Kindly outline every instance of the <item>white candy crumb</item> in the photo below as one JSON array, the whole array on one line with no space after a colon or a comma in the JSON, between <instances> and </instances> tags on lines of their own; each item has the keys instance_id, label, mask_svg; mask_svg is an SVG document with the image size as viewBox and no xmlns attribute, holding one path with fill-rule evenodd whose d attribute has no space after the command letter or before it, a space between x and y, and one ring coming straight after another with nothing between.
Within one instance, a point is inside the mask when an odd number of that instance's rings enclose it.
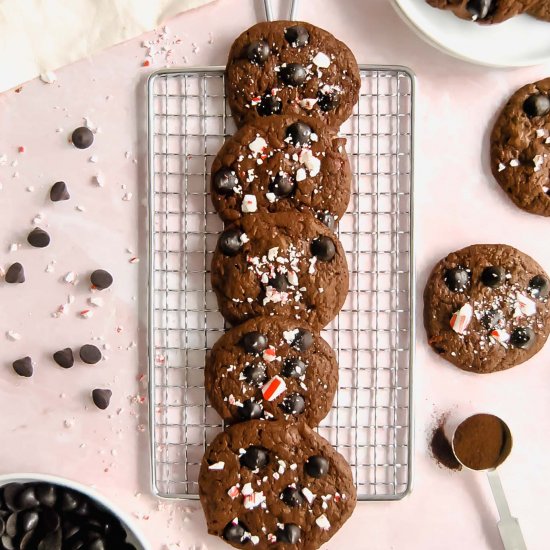
<instances>
[{"instance_id":1,"label":"white candy crumb","mask_svg":"<svg viewBox=\"0 0 550 550\"><path fill-rule=\"evenodd\" d=\"M100 187L104 187L105 183L104 178L102 174L98 174L92 177L92 179L93 183L98 186Z\"/></svg>"},{"instance_id":2,"label":"white candy crumb","mask_svg":"<svg viewBox=\"0 0 550 550\"><path fill-rule=\"evenodd\" d=\"M305 180L307 176L306 171L304 168L299 168L296 173L296 181L299 182Z\"/></svg>"},{"instance_id":3,"label":"white candy crumb","mask_svg":"<svg viewBox=\"0 0 550 550\"><path fill-rule=\"evenodd\" d=\"M257 200L255 195L245 195L243 198L242 207L241 205L242 212L247 213L252 213L257 211Z\"/></svg>"},{"instance_id":4,"label":"white candy crumb","mask_svg":"<svg viewBox=\"0 0 550 550\"><path fill-rule=\"evenodd\" d=\"M517 159L512 159L509 163L510 166L512 167L516 167L520 166L520 161Z\"/></svg>"},{"instance_id":5,"label":"white candy crumb","mask_svg":"<svg viewBox=\"0 0 550 550\"><path fill-rule=\"evenodd\" d=\"M18 250L20 246L18 243L12 243L9 248L10 253L11 252L14 252Z\"/></svg>"},{"instance_id":6,"label":"white candy crumb","mask_svg":"<svg viewBox=\"0 0 550 550\"><path fill-rule=\"evenodd\" d=\"M89 298L88 299L88 303L96 307L101 307L104 305L104 301L103 298L94 296Z\"/></svg>"},{"instance_id":7,"label":"white candy crumb","mask_svg":"<svg viewBox=\"0 0 550 550\"><path fill-rule=\"evenodd\" d=\"M505 170L506 168L506 167L503 163L499 163L498 167L498 171L501 172Z\"/></svg>"},{"instance_id":8,"label":"white candy crumb","mask_svg":"<svg viewBox=\"0 0 550 550\"><path fill-rule=\"evenodd\" d=\"M40 80L45 83L48 84L52 84L56 82L57 78L56 74L52 71L47 71L47 72L40 74Z\"/></svg>"},{"instance_id":9,"label":"white candy crumb","mask_svg":"<svg viewBox=\"0 0 550 550\"><path fill-rule=\"evenodd\" d=\"M328 68L330 65L330 59L326 54L322 52L318 52L312 60L315 65L320 68Z\"/></svg>"},{"instance_id":10,"label":"white candy crumb","mask_svg":"<svg viewBox=\"0 0 550 550\"><path fill-rule=\"evenodd\" d=\"M74 271L70 271L64 276L63 280L67 283L74 285L76 285L78 281L78 277L76 273Z\"/></svg>"},{"instance_id":11,"label":"white candy crumb","mask_svg":"<svg viewBox=\"0 0 550 550\"><path fill-rule=\"evenodd\" d=\"M258 136L249 144L249 148L253 153L258 154L262 153L267 146L267 143L265 139L260 136Z\"/></svg>"},{"instance_id":12,"label":"white candy crumb","mask_svg":"<svg viewBox=\"0 0 550 550\"><path fill-rule=\"evenodd\" d=\"M98 161L98 157L94 155L93 154L90 158L89 156L89 162L92 163L97 163Z\"/></svg>"},{"instance_id":13,"label":"white candy crumb","mask_svg":"<svg viewBox=\"0 0 550 550\"><path fill-rule=\"evenodd\" d=\"M323 514L322 515L318 517L315 521L318 526L322 529L325 530L329 530L331 526L329 521L327 517Z\"/></svg>"},{"instance_id":14,"label":"white candy crumb","mask_svg":"<svg viewBox=\"0 0 550 550\"><path fill-rule=\"evenodd\" d=\"M210 465L208 469L211 470L223 470L225 465L225 461L221 461L214 464Z\"/></svg>"},{"instance_id":15,"label":"white candy crumb","mask_svg":"<svg viewBox=\"0 0 550 550\"><path fill-rule=\"evenodd\" d=\"M81 212L85 212L85 207L81 206L82 205L78 205L74 208L78 211Z\"/></svg>"},{"instance_id":16,"label":"white candy crumb","mask_svg":"<svg viewBox=\"0 0 550 550\"><path fill-rule=\"evenodd\" d=\"M15 331L9 330L6 332L6 338L11 341L17 341L21 340L21 335Z\"/></svg>"},{"instance_id":17,"label":"white candy crumb","mask_svg":"<svg viewBox=\"0 0 550 550\"><path fill-rule=\"evenodd\" d=\"M132 198L133 194L131 192L127 192L122 198L123 201L130 201Z\"/></svg>"},{"instance_id":18,"label":"white candy crumb","mask_svg":"<svg viewBox=\"0 0 550 550\"><path fill-rule=\"evenodd\" d=\"M56 262L57 261L53 260L49 262L46 267L45 270L46 273L50 273L54 272L55 267L54 267Z\"/></svg>"}]
</instances>

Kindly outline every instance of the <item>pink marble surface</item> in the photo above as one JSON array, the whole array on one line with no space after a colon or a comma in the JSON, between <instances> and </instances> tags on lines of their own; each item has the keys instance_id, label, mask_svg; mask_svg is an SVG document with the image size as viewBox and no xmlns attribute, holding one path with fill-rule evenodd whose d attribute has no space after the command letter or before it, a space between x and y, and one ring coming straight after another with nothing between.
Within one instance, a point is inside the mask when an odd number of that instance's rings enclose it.
<instances>
[{"instance_id":1,"label":"pink marble surface","mask_svg":"<svg viewBox=\"0 0 550 550\"><path fill-rule=\"evenodd\" d=\"M0 96L0 154L6 153L8 162L0 167L0 266L21 260L27 271L27 282L22 286L0 284L0 388L2 445L0 473L35 471L66 476L94 486L135 517L154 548L221 549L227 546L207 535L202 514L196 503L161 503L150 496L145 406L136 401L146 390L137 377L146 370L144 310L146 262L129 263L131 256L146 258L143 243L145 182L144 83L150 68L143 68L143 36L56 72L59 80L50 86L38 80ZM301 17L324 27L346 41L361 63L392 63L410 66L418 76L417 164L416 175L418 304L429 269L445 252L476 242L503 242L519 247L550 270L550 251L544 235L548 220L521 212L504 195L490 176L487 159L487 136L494 114L512 90L522 83L548 75L550 66L510 71L485 69L454 60L427 46L408 29L385 0L302 2ZM416 447L413 495L398 503L360 503L353 517L326 547L381 550L501 549L495 524L497 517L486 480L480 474L452 474L437 467L427 452L426 435L435 414L448 410L482 410L499 412L508 422L516 439L513 453L502 469L503 482L530 549L547 549L550 478L549 443L546 419L550 417L550 346L518 369L484 377L461 372L443 363L426 346L419 310L416 374ZM174 49L174 62L192 65L223 64L231 40L260 16L259 5L239 0L220 0L209 6L180 16L169 23L170 32L183 39ZM100 338L108 359L95 367L79 364L67 372L53 365L48 355L59 348L79 345ZM114 288L101 294L106 303L89 319L80 318L78 312L87 308L87 273L100 266L115 274ZM100 129L92 150L78 151L67 144L67 136L87 115ZM42 251L25 246L25 237L38 213L52 237L52 245ZM37 363L34 378L26 380L14 375L9 365L15 358L29 354ZM111 409L102 413L91 404L89 392L96 386L113 388ZM72 200L54 205L46 199L50 185L61 178L69 184ZM52 319L51 314L70 294L76 296L68 314ZM68 271L77 271L81 280L75 287L61 281ZM91 179L101 173L106 184L100 189ZM16 330L22 340L10 341L4 334ZM54 273L44 271L51 260L56 260ZM11 243L22 243L20 250L9 252ZM160 57L152 66L162 67Z\"/></svg>"}]
</instances>

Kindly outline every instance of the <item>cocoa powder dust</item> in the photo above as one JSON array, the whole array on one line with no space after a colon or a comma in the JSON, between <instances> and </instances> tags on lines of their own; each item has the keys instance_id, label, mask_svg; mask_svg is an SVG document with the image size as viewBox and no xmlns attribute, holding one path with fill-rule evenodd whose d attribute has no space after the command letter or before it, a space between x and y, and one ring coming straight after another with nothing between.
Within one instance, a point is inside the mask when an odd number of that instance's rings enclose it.
<instances>
[{"instance_id":1,"label":"cocoa powder dust","mask_svg":"<svg viewBox=\"0 0 550 550\"><path fill-rule=\"evenodd\" d=\"M431 437L429 442L431 454L440 465L454 471L458 471L463 468L454 455L452 447L445 433L444 428L447 416L443 415L438 420L432 432Z\"/></svg>"}]
</instances>

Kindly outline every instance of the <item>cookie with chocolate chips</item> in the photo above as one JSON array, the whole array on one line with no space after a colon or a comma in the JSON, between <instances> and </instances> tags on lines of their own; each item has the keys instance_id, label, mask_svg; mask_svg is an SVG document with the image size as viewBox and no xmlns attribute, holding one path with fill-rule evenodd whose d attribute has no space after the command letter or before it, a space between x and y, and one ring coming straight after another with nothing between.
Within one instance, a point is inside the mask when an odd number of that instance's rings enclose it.
<instances>
[{"instance_id":1,"label":"cookie with chocolate chips","mask_svg":"<svg viewBox=\"0 0 550 550\"><path fill-rule=\"evenodd\" d=\"M549 0L538 0L532 8L528 11L529 15L533 16L544 21L550 21L550 4Z\"/></svg>"},{"instance_id":2,"label":"cookie with chocolate chips","mask_svg":"<svg viewBox=\"0 0 550 550\"><path fill-rule=\"evenodd\" d=\"M212 287L216 294L222 315L234 326L254 317L279 315L292 317L296 320L307 322L315 331L325 327L338 313L345 301L349 284L349 278L345 254L341 244L334 233L308 213L279 213L271 214L251 214L241 219L226 229L220 236L212 259L211 272Z\"/></svg>"},{"instance_id":3,"label":"cookie with chocolate chips","mask_svg":"<svg viewBox=\"0 0 550 550\"><path fill-rule=\"evenodd\" d=\"M481 24L492 24L501 23L511 18L528 10L535 4L537 0L425 0L433 7L452 11L458 18L474 21Z\"/></svg>"},{"instance_id":4,"label":"cookie with chocolate chips","mask_svg":"<svg viewBox=\"0 0 550 550\"><path fill-rule=\"evenodd\" d=\"M348 47L326 31L305 22L285 21L275 21L256 24L240 35L232 45L229 55L226 72L226 92L231 110L238 126L255 118L279 114L296 114L317 119L329 128L336 129L350 116L358 98L361 81L356 60Z\"/></svg>"},{"instance_id":5,"label":"cookie with chocolate chips","mask_svg":"<svg viewBox=\"0 0 550 550\"><path fill-rule=\"evenodd\" d=\"M310 211L332 228L344 214L350 198L352 176L345 148L346 140L325 132L319 121L301 116L288 115L257 119L244 126L233 136L227 140L212 164L211 196L214 206L224 221L232 222L249 213L260 212L279 212Z\"/></svg>"},{"instance_id":6,"label":"cookie with chocolate chips","mask_svg":"<svg viewBox=\"0 0 550 550\"><path fill-rule=\"evenodd\" d=\"M202 461L199 478L200 499L206 517L209 533L220 537L233 546L239 548L314 550L330 539L351 515L356 503L356 493L350 468L343 457L325 440L304 423L250 421L234 425L218 435L208 448Z\"/></svg>"},{"instance_id":7,"label":"cookie with chocolate chips","mask_svg":"<svg viewBox=\"0 0 550 550\"><path fill-rule=\"evenodd\" d=\"M550 331L550 312L548 304L548 296L550 292L550 279L540 265L527 255L508 245L473 245L448 255L433 268L424 293L424 322L429 343L438 354L463 370L479 373L489 373L510 368L530 359L543 347Z\"/></svg>"},{"instance_id":8,"label":"cookie with chocolate chips","mask_svg":"<svg viewBox=\"0 0 550 550\"><path fill-rule=\"evenodd\" d=\"M504 108L494 126L491 137L491 165L493 174L500 185L517 206L529 212L550 217L550 77L538 82L524 86L513 95Z\"/></svg>"},{"instance_id":9,"label":"cookie with chocolate chips","mask_svg":"<svg viewBox=\"0 0 550 550\"><path fill-rule=\"evenodd\" d=\"M317 426L330 410L338 383L338 366L334 352L325 340L304 323L291 318L275 316L251 319L226 333L213 347L207 361L205 371L205 387L211 403L223 419L229 423L257 418L294 420L302 419L312 427Z\"/></svg>"}]
</instances>

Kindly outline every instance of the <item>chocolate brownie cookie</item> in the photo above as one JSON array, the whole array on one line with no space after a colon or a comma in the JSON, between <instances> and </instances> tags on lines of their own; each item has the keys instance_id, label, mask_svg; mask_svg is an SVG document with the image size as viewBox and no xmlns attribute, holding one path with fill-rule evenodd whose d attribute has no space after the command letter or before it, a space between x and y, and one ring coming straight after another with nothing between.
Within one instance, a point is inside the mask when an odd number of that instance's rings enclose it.
<instances>
[{"instance_id":1,"label":"chocolate brownie cookie","mask_svg":"<svg viewBox=\"0 0 550 550\"><path fill-rule=\"evenodd\" d=\"M292 318L278 317L259 317L248 321L229 331L214 345L206 363L205 376L205 385L211 403L227 423L254 418L279 419L302 419L312 427L317 426L330 410L338 382L338 366L334 352L327 342L305 324Z\"/></svg>"},{"instance_id":2,"label":"chocolate brownie cookie","mask_svg":"<svg viewBox=\"0 0 550 550\"><path fill-rule=\"evenodd\" d=\"M550 217L550 77L538 82L524 86L511 97L498 118L491 135L491 165L493 174L502 188L519 207L529 212Z\"/></svg>"},{"instance_id":3,"label":"chocolate brownie cookie","mask_svg":"<svg viewBox=\"0 0 550 550\"><path fill-rule=\"evenodd\" d=\"M432 6L441 9L450 10L459 18L475 21L482 24L493 24L500 23L513 17L530 9L537 0L425 0Z\"/></svg>"},{"instance_id":4,"label":"chocolate brownie cookie","mask_svg":"<svg viewBox=\"0 0 550 550\"><path fill-rule=\"evenodd\" d=\"M550 312L548 306L549 278L540 265L527 255L508 245L474 245L450 254L436 265L428 281L424 295L424 321L429 343L437 353L463 370L479 373L489 373L510 368L529 359L543 347L550 330Z\"/></svg>"},{"instance_id":5,"label":"chocolate brownie cookie","mask_svg":"<svg viewBox=\"0 0 550 550\"><path fill-rule=\"evenodd\" d=\"M356 493L350 468L343 457L324 439L303 423L249 421L232 426L217 436L207 450L202 462L199 478L200 499L206 517L209 533L220 537L236 548L295 550L315 550L331 538L350 516L356 504Z\"/></svg>"},{"instance_id":6,"label":"chocolate brownie cookie","mask_svg":"<svg viewBox=\"0 0 550 550\"><path fill-rule=\"evenodd\" d=\"M244 126L232 137L227 140L214 161L212 168L211 195L214 206L224 221L232 222L251 212L311 211L332 228L346 210L350 198L351 172L345 148L346 140L324 132L322 123L314 119L289 115L258 119Z\"/></svg>"},{"instance_id":7,"label":"chocolate brownie cookie","mask_svg":"<svg viewBox=\"0 0 550 550\"><path fill-rule=\"evenodd\" d=\"M252 214L243 218L225 230L220 236L212 259L211 274L212 286L217 296L221 313L231 324L236 325L250 318L266 315L290 316L308 323L315 330L319 330L328 324L337 314L345 301L349 283L347 264L342 246L332 231L307 213L277 213L273 214Z\"/></svg>"},{"instance_id":8,"label":"chocolate brownie cookie","mask_svg":"<svg viewBox=\"0 0 550 550\"><path fill-rule=\"evenodd\" d=\"M550 22L550 0L538 0L534 6L528 11L529 14L539 19Z\"/></svg>"},{"instance_id":9,"label":"chocolate brownie cookie","mask_svg":"<svg viewBox=\"0 0 550 550\"><path fill-rule=\"evenodd\" d=\"M285 21L257 23L238 37L231 47L226 70L226 92L231 110L238 126L254 118L276 114L296 114L318 119L331 129L336 129L350 116L357 101L361 82L357 63L349 48L326 31L305 22Z\"/></svg>"}]
</instances>

